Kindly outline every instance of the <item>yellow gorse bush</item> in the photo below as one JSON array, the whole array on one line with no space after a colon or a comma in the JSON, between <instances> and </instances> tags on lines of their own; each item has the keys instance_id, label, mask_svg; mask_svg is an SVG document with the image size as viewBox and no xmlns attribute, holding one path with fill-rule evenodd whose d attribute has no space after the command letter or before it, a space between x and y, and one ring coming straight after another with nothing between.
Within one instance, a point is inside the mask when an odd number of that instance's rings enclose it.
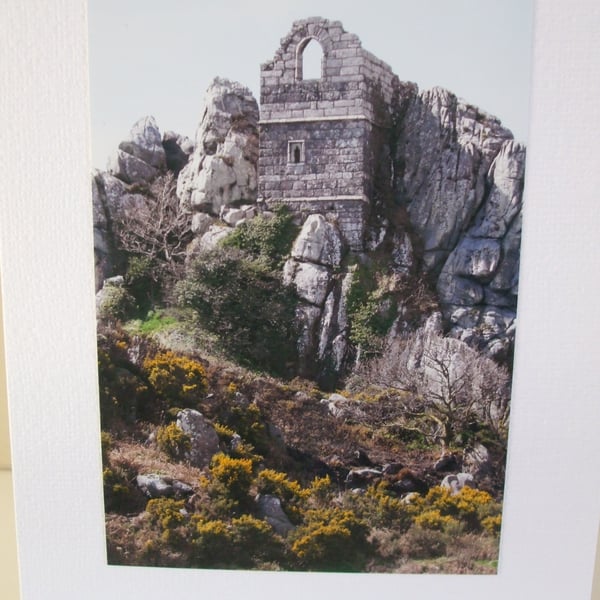
<instances>
[{"instance_id":1,"label":"yellow gorse bush","mask_svg":"<svg viewBox=\"0 0 600 600\"><path fill-rule=\"evenodd\" d=\"M356 516L354 512L337 508L308 510L305 514L305 524L297 529L291 536L293 541L291 550L306 567L330 570L354 570L362 560L368 547L367 536L368 527L364 521Z\"/></svg>"},{"instance_id":2,"label":"yellow gorse bush","mask_svg":"<svg viewBox=\"0 0 600 600\"><path fill-rule=\"evenodd\" d=\"M430 522L429 528L436 529L433 525L434 519L432 511L438 511L440 517L451 517L455 520L461 522L470 530L486 529L492 533L499 528L499 523L496 525L501 513L501 505L495 501L489 493L475 488L465 487L453 496L449 489L436 486L429 490L422 503L422 515L429 512L430 516L426 518L415 514L415 522L425 526ZM494 519L486 522L487 526L483 524L487 517Z\"/></svg>"},{"instance_id":3,"label":"yellow gorse bush","mask_svg":"<svg viewBox=\"0 0 600 600\"><path fill-rule=\"evenodd\" d=\"M148 501L146 508L152 523L159 525L162 530L174 529L185 522L185 517L182 511L184 507L184 500L176 500L169 498L156 498Z\"/></svg>"},{"instance_id":4,"label":"yellow gorse bush","mask_svg":"<svg viewBox=\"0 0 600 600\"><path fill-rule=\"evenodd\" d=\"M172 458L182 458L186 451L190 450L191 446L191 441L190 436L186 434L174 423L170 423L169 425L163 427L159 427L157 431L156 437L159 448Z\"/></svg>"},{"instance_id":5,"label":"yellow gorse bush","mask_svg":"<svg viewBox=\"0 0 600 600\"><path fill-rule=\"evenodd\" d=\"M233 458L222 453L219 453L213 456L210 467L210 474L212 479L223 485L228 495L235 499L241 500L246 498L253 480L253 463L251 459L243 458Z\"/></svg>"},{"instance_id":6,"label":"yellow gorse bush","mask_svg":"<svg viewBox=\"0 0 600 600\"><path fill-rule=\"evenodd\" d=\"M298 482L288 479L287 474L270 469L264 469L259 474L257 480L257 486L260 493L265 494L272 494L278 496L282 501L287 502L294 500L303 500L308 498L311 494L311 490L303 488Z\"/></svg>"},{"instance_id":7,"label":"yellow gorse bush","mask_svg":"<svg viewBox=\"0 0 600 600\"><path fill-rule=\"evenodd\" d=\"M448 515L442 515L438 509L431 509L423 512L415 517L414 523L419 526L428 529L439 530L443 530L452 524L457 523L456 519Z\"/></svg>"},{"instance_id":8,"label":"yellow gorse bush","mask_svg":"<svg viewBox=\"0 0 600 600\"><path fill-rule=\"evenodd\" d=\"M170 406L193 407L197 405L201 396L207 390L207 379L204 367L199 362L184 356L178 355L171 351L165 351L145 360L143 364L144 371L154 390L164 398Z\"/></svg>"}]
</instances>

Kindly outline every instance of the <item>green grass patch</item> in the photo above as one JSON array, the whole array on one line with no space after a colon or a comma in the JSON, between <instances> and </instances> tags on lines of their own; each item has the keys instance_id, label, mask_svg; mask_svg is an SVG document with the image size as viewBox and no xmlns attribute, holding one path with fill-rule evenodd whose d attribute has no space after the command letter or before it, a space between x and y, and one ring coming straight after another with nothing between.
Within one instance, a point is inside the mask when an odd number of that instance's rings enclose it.
<instances>
[{"instance_id":1,"label":"green grass patch","mask_svg":"<svg viewBox=\"0 0 600 600\"><path fill-rule=\"evenodd\" d=\"M180 320L175 316L160 310L150 310L144 319L135 319L128 322L124 328L128 333L148 336L171 329L175 326L180 324Z\"/></svg>"}]
</instances>

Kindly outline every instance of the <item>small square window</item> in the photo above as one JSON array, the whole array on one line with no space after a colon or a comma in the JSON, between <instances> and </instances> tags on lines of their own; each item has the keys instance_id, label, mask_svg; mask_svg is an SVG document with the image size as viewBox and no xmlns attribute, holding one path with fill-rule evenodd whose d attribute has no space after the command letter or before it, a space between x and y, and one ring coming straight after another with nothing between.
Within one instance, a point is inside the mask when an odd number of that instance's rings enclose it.
<instances>
[{"instance_id":1,"label":"small square window","mask_svg":"<svg viewBox=\"0 0 600 600\"><path fill-rule=\"evenodd\" d=\"M305 162L304 140L292 140L288 142L288 164L301 164Z\"/></svg>"}]
</instances>

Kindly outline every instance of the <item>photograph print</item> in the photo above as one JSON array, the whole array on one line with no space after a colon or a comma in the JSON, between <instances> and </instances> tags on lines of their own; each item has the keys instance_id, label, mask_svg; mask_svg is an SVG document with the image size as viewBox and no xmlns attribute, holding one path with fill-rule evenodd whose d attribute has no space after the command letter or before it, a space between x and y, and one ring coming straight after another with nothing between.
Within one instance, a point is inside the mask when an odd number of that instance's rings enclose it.
<instances>
[{"instance_id":1,"label":"photograph print","mask_svg":"<svg viewBox=\"0 0 600 600\"><path fill-rule=\"evenodd\" d=\"M88 3L93 160L92 176L99 392L107 561L113 565L222 569L388 573L496 574L498 570L516 324L526 152L532 10L531 2L404 2L351 8L344 3L233 2L222 8L190 2L110 2Z\"/></svg>"}]
</instances>

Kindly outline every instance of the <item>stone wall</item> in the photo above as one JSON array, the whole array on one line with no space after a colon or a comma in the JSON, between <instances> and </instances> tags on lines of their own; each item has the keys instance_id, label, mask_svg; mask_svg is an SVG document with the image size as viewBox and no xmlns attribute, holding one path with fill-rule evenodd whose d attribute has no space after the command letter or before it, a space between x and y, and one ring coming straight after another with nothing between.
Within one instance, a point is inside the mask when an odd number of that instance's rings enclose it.
<instances>
[{"instance_id":1,"label":"stone wall","mask_svg":"<svg viewBox=\"0 0 600 600\"><path fill-rule=\"evenodd\" d=\"M334 196L361 196L364 192L364 180L363 171L365 148L368 138L370 126L364 121L306 121L302 122L273 124L261 124L260 137L259 183L261 195L266 199L281 196L287 198ZM288 144L290 140L304 140L305 161L297 163L288 161Z\"/></svg>"},{"instance_id":2,"label":"stone wall","mask_svg":"<svg viewBox=\"0 0 600 600\"><path fill-rule=\"evenodd\" d=\"M282 40L273 60L261 66L261 100L258 196L270 204L282 201L294 209L311 212L328 213L339 222L342 233L353 250L361 251L368 205L372 199L377 161L386 151L394 110L398 100L400 84L390 67L363 49L357 36L344 31L340 23L319 18L312 18L295 22L290 33ZM303 80L303 51L314 40L319 43L323 52L321 79Z\"/></svg>"}]
</instances>

